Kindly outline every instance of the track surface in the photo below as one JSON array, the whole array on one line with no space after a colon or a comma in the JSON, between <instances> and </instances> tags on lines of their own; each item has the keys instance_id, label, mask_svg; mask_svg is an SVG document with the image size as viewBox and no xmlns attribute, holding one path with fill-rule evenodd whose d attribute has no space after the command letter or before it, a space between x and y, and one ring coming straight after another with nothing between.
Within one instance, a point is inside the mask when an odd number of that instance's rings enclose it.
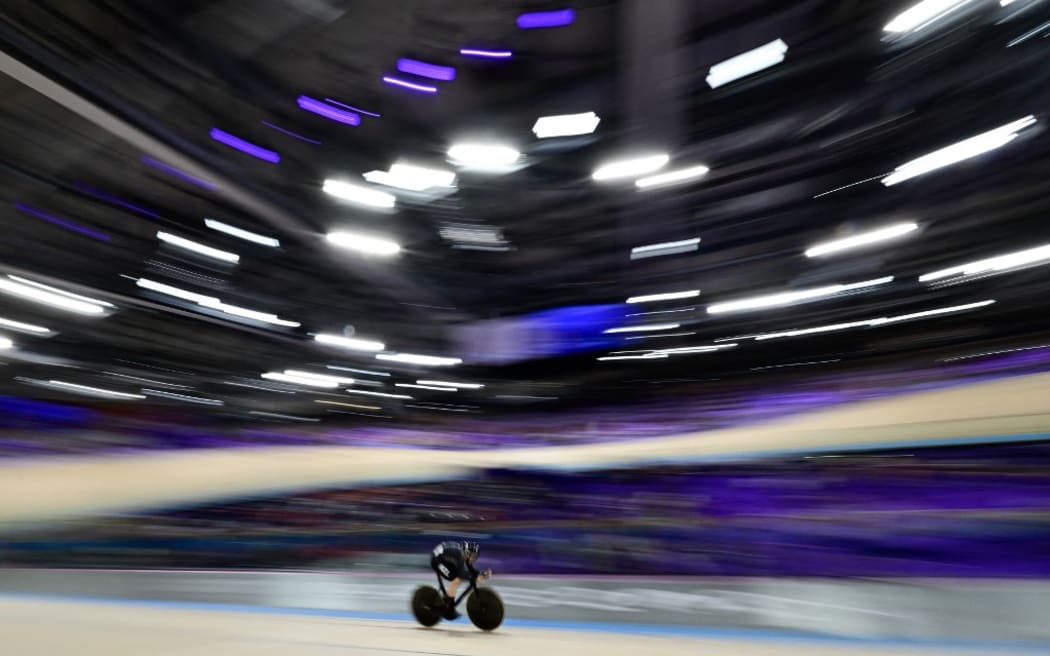
<instances>
[{"instance_id":1,"label":"track surface","mask_svg":"<svg viewBox=\"0 0 1050 656\"><path fill-rule=\"evenodd\" d=\"M121 603L2 598L0 602L0 633L3 637L3 653L21 656L284 656L381 656L385 655L462 656L546 656L592 654L612 656L717 654L723 656L811 656L924 654L930 656L959 652L933 648L897 647L860 644L824 644L817 642L754 641L674 636L648 636L510 627L487 635L461 623L425 630L409 622L360 620L311 616L220 611ZM971 649L968 654L992 654L1017 652Z\"/></svg>"}]
</instances>

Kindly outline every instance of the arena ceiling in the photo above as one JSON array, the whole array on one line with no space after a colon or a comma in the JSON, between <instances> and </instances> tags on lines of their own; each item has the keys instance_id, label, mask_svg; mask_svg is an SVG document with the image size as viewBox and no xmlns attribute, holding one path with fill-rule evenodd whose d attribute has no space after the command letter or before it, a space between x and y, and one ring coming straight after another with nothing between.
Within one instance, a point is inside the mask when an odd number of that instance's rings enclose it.
<instances>
[{"instance_id":1,"label":"arena ceiling","mask_svg":"<svg viewBox=\"0 0 1050 656\"><path fill-rule=\"evenodd\" d=\"M717 0L513 2L506 0L292 0L150 3L115 0L86 3L10 0L0 11L0 217L0 337L12 343L0 356L0 394L99 404L125 403L245 421L302 417L358 422L355 411L396 417L454 407L483 411L525 400L622 400L643 382L726 376L763 378L804 365L857 373L890 362L919 363L1038 344L1047 338L1045 253L1050 165L1050 3L1035 0L960 2L940 15L901 14L916 2ZM464 325L556 308L621 303L630 297L700 290L698 295L631 304L624 341L614 348L501 364L473 362L438 367L379 358L403 353L462 358ZM594 180L601 164L658 152L670 160L659 173L707 166L704 176L641 190L635 179ZM408 191L361 177L403 162L456 173L455 184ZM504 144L521 154L496 173L448 161L450 146L465 143ZM585 113L601 118L593 133L541 139L532 131L538 117ZM286 369L353 378L360 394L259 378ZM782 60L734 81L717 64L764 46ZM893 239L810 258L813 245L888 228L902 231ZM397 243L393 256L343 249L325 237L335 231ZM56 293L41 284L104 303L77 313L39 301ZM980 135L952 151L958 163L898 181L931 161L916 158ZM381 350L348 350L314 340L321 333L383 343ZM323 191L327 179L373 191L348 202ZM482 384L457 390L408 388L422 379ZM357 249L385 247L358 236L350 239ZM216 228L250 230L255 242ZM180 239L219 250L201 255Z\"/></svg>"}]
</instances>

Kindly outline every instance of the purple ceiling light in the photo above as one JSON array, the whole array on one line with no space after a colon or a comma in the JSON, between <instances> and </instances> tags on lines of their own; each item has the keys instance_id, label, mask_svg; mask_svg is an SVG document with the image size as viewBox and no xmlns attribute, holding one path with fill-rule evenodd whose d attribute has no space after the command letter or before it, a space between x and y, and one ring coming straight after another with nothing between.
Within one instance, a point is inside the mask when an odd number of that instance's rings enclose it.
<instances>
[{"instance_id":1,"label":"purple ceiling light","mask_svg":"<svg viewBox=\"0 0 1050 656\"><path fill-rule=\"evenodd\" d=\"M432 86L414 83L390 76L385 76L381 79L386 83L390 85L397 86L422 93L433 94L437 93L438 89Z\"/></svg>"},{"instance_id":2,"label":"purple ceiling light","mask_svg":"<svg viewBox=\"0 0 1050 656\"><path fill-rule=\"evenodd\" d=\"M144 156L140 159L144 164L195 185L213 191L219 188L217 185L207 180L197 177L149 156Z\"/></svg>"},{"instance_id":3,"label":"purple ceiling light","mask_svg":"<svg viewBox=\"0 0 1050 656\"><path fill-rule=\"evenodd\" d=\"M397 62L397 69L401 72L436 80L443 81L451 81L455 79L456 75L456 70L452 67L438 65L407 58L400 58Z\"/></svg>"},{"instance_id":4,"label":"purple ceiling light","mask_svg":"<svg viewBox=\"0 0 1050 656\"><path fill-rule=\"evenodd\" d=\"M524 13L518 16L517 21L517 26L521 29L527 29L548 28L565 26L573 23L575 19L575 12L572 8L552 11Z\"/></svg>"},{"instance_id":5,"label":"purple ceiling light","mask_svg":"<svg viewBox=\"0 0 1050 656\"><path fill-rule=\"evenodd\" d=\"M304 142L320 145L322 142L298 134L266 121L260 121L263 125L287 135Z\"/></svg>"},{"instance_id":6,"label":"purple ceiling light","mask_svg":"<svg viewBox=\"0 0 1050 656\"><path fill-rule=\"evenodd\" d=\"M350 110L359 114L378 118L382 116L380 114L364 110L341 102L330 98L325 97L325 102L333 104Z\"/></svg>"},{"instance_id":7,"label":"purple ceiling light","mask_svg":"<svg viewBox=\"0 0 1050 656\"><path fill-rule=\"evenodd\" d=\"M493 50L474 48L461 48L459 52L461 56L469 57L495 59L506 59L512 57L512 52L508 50Z\"/></svg>"},{"instance_id":8,"label":"purple ceiling light","mask_svg":"<svg viewBox=\"0 0 1050 656\"><path fill-rule=\"evenodd\" d=\"M352 112L339 109L319 100L305 96L300 96L297 100L298 106L303 109L334 121L354 126L360 125L361 119L359 114Z\"/></svg>"},{"instance_id":9,"label":"purple ceiling light","mask_svg":"<svg viewBox=\"0 0 1050 656\"><path fill-rule=\"evenodd\" d=\"M107 242L111 241L110 235L80 225L54 216L20 202L14 202L15 208L22 212L43 220L63 228L89 237L97 240Z\"/></svg>"},{"instance_id":10,"label":"purple ceiling light","mask_svg":"<svg viewBox=\"0 0 1050 656\"><path fill-rule=\"evenodd\" d=\"M255 158L275 164L280 162L280 155L276 152L257 145L235 136L220 129L213 127L210 131L210 135L213 140L238 150Z\"/></svg>"},{"instance_id":11,"label":"purple ceiling light","mask_svg":"<svg viewBox=\"0 0 1050 656\"><path fill-rule=\"evenodd\" d=\"M73 186L77 189L89 195L104 201L130 210L153 219L159 219L160 215L154 211L134 204L100 190L81 182L75 182Z\"/></svg>"}]
</instances>

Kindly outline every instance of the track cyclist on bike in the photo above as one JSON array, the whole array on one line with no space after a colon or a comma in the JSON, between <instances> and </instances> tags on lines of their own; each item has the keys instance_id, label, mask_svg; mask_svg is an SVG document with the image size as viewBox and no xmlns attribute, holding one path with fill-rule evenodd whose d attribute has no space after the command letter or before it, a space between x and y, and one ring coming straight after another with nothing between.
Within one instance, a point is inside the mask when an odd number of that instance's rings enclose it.
<instances>
[{"instance_id":1,"label":"track cyclist on bike","mask_svg":"<svg viewBox=\"0 0 1050 656\"><path fill-rule=\"evenodd\" d=\"M467 580L475 584L478 578L487 579L491 577L491 569L482 572L473 567L479 553L479 545L475 542L466 541L462 542L448 541L438 545L432 550L431 565L438 577L446 608L446 619L457 619L459 615L455 608L456 604L456 593L461 581ZM446 588L444 581L449 582Z\"/></svg>"}]
</instances>

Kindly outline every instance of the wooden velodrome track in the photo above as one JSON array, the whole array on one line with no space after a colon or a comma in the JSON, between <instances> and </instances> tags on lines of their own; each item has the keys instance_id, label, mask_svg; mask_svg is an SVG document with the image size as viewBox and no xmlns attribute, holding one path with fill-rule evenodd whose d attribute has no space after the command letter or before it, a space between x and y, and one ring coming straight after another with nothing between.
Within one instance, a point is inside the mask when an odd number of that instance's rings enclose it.
<instances>
[{"instance_id":1,"label":"wooden velodrome track","mask_svg":"<svg viewBox=\"0 0 1050 656\"><path fill-rule=\"evenodd\" d=\"M700 461L772 454L997 439L1029 439L1050 434L1050 374L1036 374L858 403L825 411L802 414L762 424L671 437L605 444L484 451L425 451L418 449L372 448L342 446L250 449L215 449L102 457L80 456L8 462L0 468L0 528L38 522L254 495L374 483L441 480L463 476L485 467L547 467L576 469L665 462Z\"/></svg>"},{"instance_id":2,"label":"wooden velodrome track","mask_svg":"<svg viewBox=\"0 0 1050 656\"><path fill-rule=\"evenodd\" d=\"M696 636L650 635L506 627L487 635L464 623L427 630L408 622L358 620L330 617L248 613L63 601L0 598L0 643L3 655L20 656L377 656L389 655L458 656L547 656L599 654L603 656L716 655L721 656L876 656L888 654L921 654L933 656L956 652L930 646L896 646L846 642L747 640ZM965 648L967 654L990 654L1018 652Z\"/></svg>"}]
</instances>

